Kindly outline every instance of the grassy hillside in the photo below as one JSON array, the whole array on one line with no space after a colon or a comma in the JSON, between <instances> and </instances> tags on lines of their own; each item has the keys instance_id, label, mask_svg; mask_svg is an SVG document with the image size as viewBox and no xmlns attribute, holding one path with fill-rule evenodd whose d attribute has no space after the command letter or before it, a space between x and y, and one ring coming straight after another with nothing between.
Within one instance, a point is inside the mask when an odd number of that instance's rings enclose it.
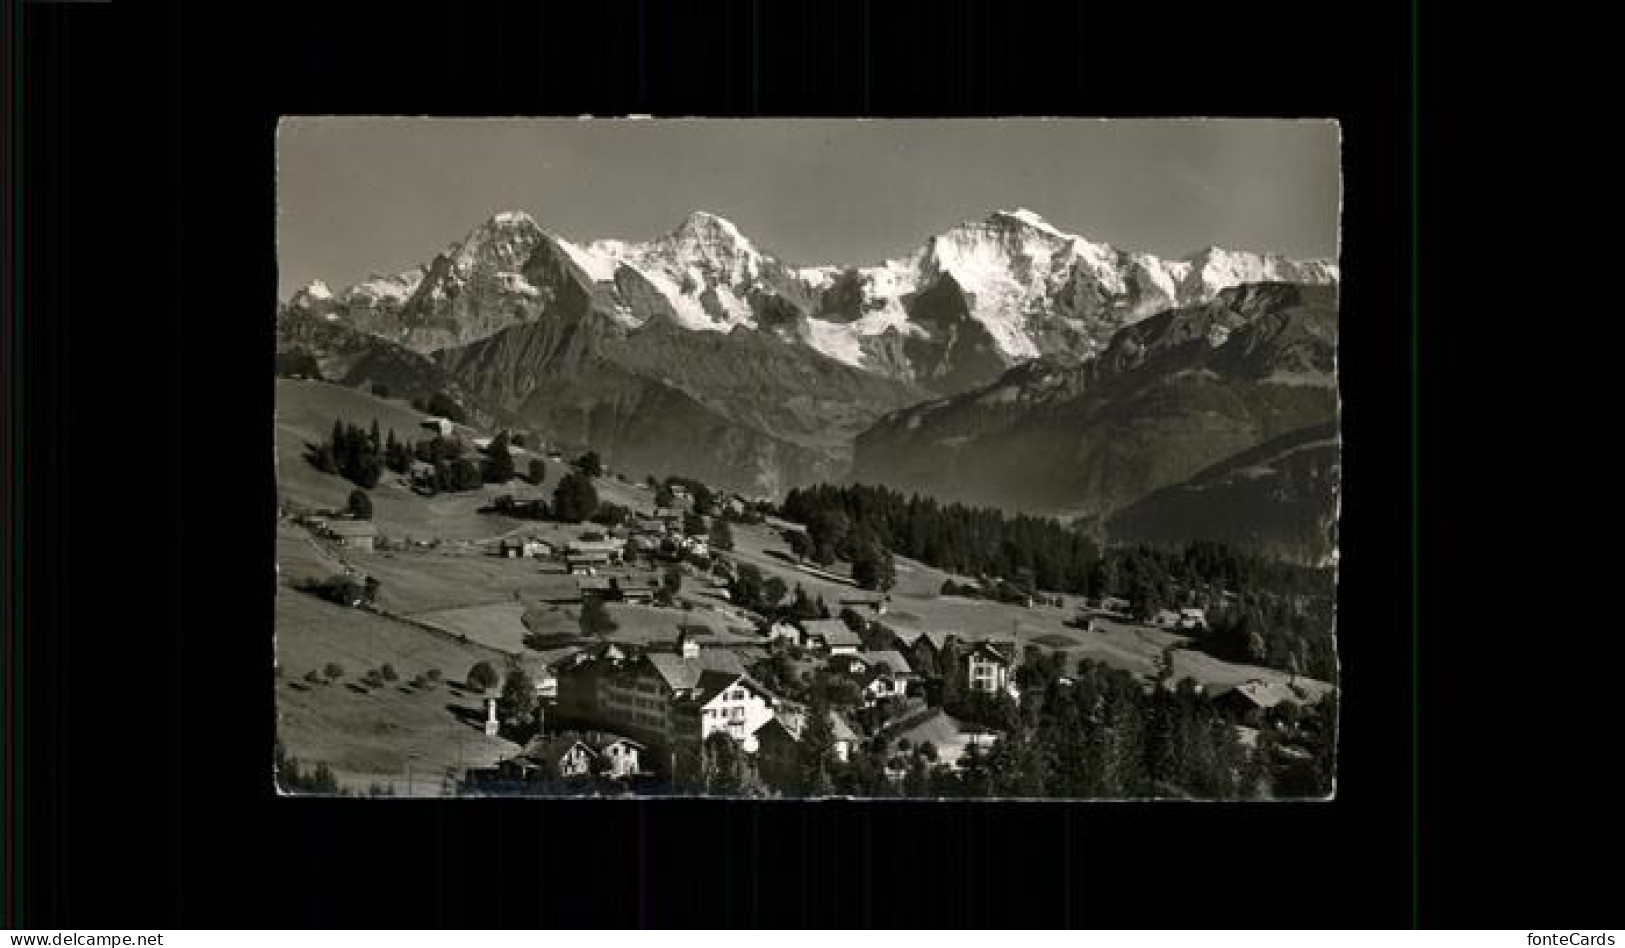
<instances>
[{"instance_id":1,"label":"grassy hillside","mask_svg":"<svg viewBox=\"0 0 1625 948\"><path fill-rule=\"evenodd\" d=\"M335 564L295 530L283 530L278 538L278 555L282 576L276 600L276 657L281 673L275 683L279 736L289 754L311 764L326 762L334 769L342 785L362 791L374 783L391 785L405 793L408 762L416 775L415 790L419 795L436 792L447 767L486 765L517 749L509 742L485 736L479 725L481 697L444 684L432 690L408 688L409 680L435 668L450 682L460 682L475 663L487 660L500 667L500 656L491 650L434 635L407 624L329 603L292 587L300 576L329 572ZM393 665L399 680L374 690L359 685L361 676L385 664ZM311 685L303 679L308 672L322 670L330 661L343 667L345 676L333 684Z\"/></svg>"},{"instance_id":2,"label":"grassy hillside","mask_svg":"<svg viewBox=\"0 0 1625 948\"><path fill-rule=\"evenodd\" d=\"M1061 606L1039 605L1031 608L939 593L944 578L967 583L968 577L956 576L899 556L896 560L898 579L887 614L879 621L896 630L933 630L977 637L1013 637L1020 646L1033 644L1066 652L1070 666L1083 656L1141 675L1152 675L1165 649L1188 642L1187 636L1127 622L1100 621L1101 631L1087 632L1067 624L1078 615L1079 598L1063 595ZM792 589L799 582L812 596L822 596L833 611L839 611L839 598L860 593L855 586L817 570L799 569L775 526L734 526L735 558L779 577ZM1193 651L1177 650L1175 677L1188 677L1212 689L1252 678L1285 682L1289 676L1273 669L1230 664ZM1316 692L1328 686L1299 678L1300 683Z\"/></svg>"}]
</instances>

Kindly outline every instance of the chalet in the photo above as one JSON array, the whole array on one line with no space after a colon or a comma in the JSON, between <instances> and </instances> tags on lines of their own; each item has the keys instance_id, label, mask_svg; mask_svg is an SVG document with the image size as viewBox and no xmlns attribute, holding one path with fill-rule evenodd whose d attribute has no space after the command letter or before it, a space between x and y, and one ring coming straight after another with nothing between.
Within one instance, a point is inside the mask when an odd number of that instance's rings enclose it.
<instances>
[{"instance_id":1,"label":"chalet","mask_svg":"<svg viewBox=\"0 0 1625 948\"><path fill-rule=\"evenodd\" d=\"M669 506L665 507L655 507L651 519L660 521L669 529L680 527L683 519L683 511L675 507Z\"/></svg>"},{"instance_id":2,"label":"chalet","mask_svg":"<svg viewBox=\"0 0 1625 948\"><path fill-rule=\"evenodd\" d=\"M764 723L754 734L758 771L769 784L780 788L794 785L798 775L800 742L805 729L805 717L775 716ZM832 748L834 757L843 764L850 760L860 741L859 736L841 714L831 711L829 719L833 741Z\"/></svg>"},{"instance_id":3,"label":"chalet","mask_svg":"<svg viewBox=\"0 0 1625 948\"><path fill-rule=\"evenodd\" d=\"M1243 716L1254 711L1268 711L1284 703L1297 704L1301 701L1289 685L1281 682L1267 682L1260 679L1252 679L1225 690L1216 692L1213 697L1214 703L1221 708Z\"/></svg>"},{"instance_id":4,"label":"chalet","mask_svg":"<svg viewBox=\"0 0 1625 948\"><path fill-rule=\"evenodd\" d=\"M766 634L769 641L780 640L800 644L801 631L796 625L789 621L781 619L773 622L767 629Z\"/></svg>"},{"instance_id":5,"label":"chalet","mask_svg":"<svg viewBox=\"0 0 1625 948\"><path fill-rule=\"evenodd\" d=\"M1178 620L1178 627L1185 630L1205 630L1207 623L1204 609L1187 607L1180 610Z\"/></svg>"},{"instance_id":6,"label":"chalet","mask_svg":"<svg viewBox=\"0 0 1625 948\"><path fill-rule=\"evenodd\" d=\"M653 577L643 576L611 577L612 598L622 602L639 603L651 603L659 587L657 582Z\"/></svg>"},{"instance_id":7,"label":"chalet","mask_svg":"<svg viewBox=\"0 0 1625 948\"><path fill-rule=\"evenodd\" d=\"M858 685L864 707L870 707L880 700L904 697L914 676L906 658L898 651L883 651L836 655L830 658L828 666L831 670L852 680Z\"/></svg>"},{"instance_id":8,"label":"chalet","mask_svg":"<svg viewBox=\"0 0 1625 948\"><path fill-rule=\"evenodd\" d=\"M775 714L755 734L757 747L756 756L757 772L769 786L783 788L793 786L799 775L799 729L792 730L789 718Z\"/></svg>"},{"instance_id":9,"label":"chalet","mask_svg":"<svg viewBox=\"0 0 1625 948\"><path fill-rule=\"evenodd\" d=\"M1180 625L1180 613L1165 608L1158 611L1151 617L1151 624L1163 629L1171 629Z\"/></svg>"},{"instance_id":10,"label":"chalet","mask_svg":"<svg viewBox=\"0 0 1625 948\"><path fill-rule=\"evenodd\" d=\"M597 753L574 733L537 737L519 754L500 765L504 775L513 779L550 781L589 778L594 774Z\"/></svg>"},{"instance_id":11,"label":"chalet","mask_svg":"<svg viewBox=\"0 0 1625 948\"><path fill-rule=\"evenodd\" d=\"M803 647L823 650L833 654L855 654L860 650L862 643L860 636L849 627L842 619L814 619L801 621Z\"/></svg>"},{"instance_id":12,"label":"chalet","mask_svg":"<svg viewBox=\"0 0 1625 948\"><path fill-rule=\"evenodd\" d=\"M981 641L974 644L964 655L967 687L972 690L993 693L1006 689L1009 683L1009 673L1013 664L1013 642L1010 646L990 641Z\"/></svg>"},{"instance_id":13,"label":"chalet","mask_svg":"<svg viewBox=\"0 0 1625 948\"><path fill-rule=\"evenodd\" d=\"M902 750L902 742L907 741L909 753L928 744L935 752L937 766L958 767L967 753L974 749L981 753L989 753L1000 738L1000 734L990 729L958 720L938 707L886 733L885 742L888 750Z\"/></svg>"},{"instance_id":14,"label":"chalet","mask_svg":"<svg viewBox=\"0 0 1625 948\"><path fill-rule=\"evenodd\" d=\"M326 535L348 549L370 551L374 549L377 536L376 527L369 521L330 521L325 528Z\"/></svg>"},{"instance_id":15,"label":"chalet","mask_svg":"<svg viewBox=\"0 0 1625 948\"><path fill-rule=\"evenodd\" d=\"M634 536L664 537L667 532L668 526L666 521L654 518L637 518L632 525Z\"/></svg>"},{"instance_id":16,"label":"chalet","mask_svg":"<svg viewBox=\"0 0 1625 948\"><path fill-rule=\"evenodd\" d=\"M622 736L601 732L592 732L585 736L585 742L596 755L599 774L610 779L628 779L642 774L641 755L646 748L643 744Z\"/></svg>"},{"instance_id":17,"label":"chalet","mask_svg":"<svg viewBox=\"0 0 1625 948\"><path fill-rule=\"evenodd\" d=\"M564 553L566 561L572 572L579 568L593 568L618 564L622 561L625 542L617 539L591 540L578 540L569 541L565 546Z\"/></svg>"}]
</instances>

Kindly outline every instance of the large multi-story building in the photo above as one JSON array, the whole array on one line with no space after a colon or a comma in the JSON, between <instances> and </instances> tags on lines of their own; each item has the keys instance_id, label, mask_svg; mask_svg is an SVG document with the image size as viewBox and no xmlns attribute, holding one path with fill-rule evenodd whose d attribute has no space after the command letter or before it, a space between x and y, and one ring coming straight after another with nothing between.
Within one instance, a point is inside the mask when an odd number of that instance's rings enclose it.
<instances>
[{"instance_id":1,"label":"large multi-story building","mask_svg":"<svg viewBox=\"0 0 1625 948\"><path fill-rule=\"evenodd\" d=\"M590 656L559 668L558 716L566 722L617 730L664 749L696 748L711 734L720 731L739 741L746 751L755 751L755 732L773 716L776 697L749 676L734 653L718 649L703 649L689 637L680 636L675 651L652 650L631 654Z\"/></svg>"}]
</instances>

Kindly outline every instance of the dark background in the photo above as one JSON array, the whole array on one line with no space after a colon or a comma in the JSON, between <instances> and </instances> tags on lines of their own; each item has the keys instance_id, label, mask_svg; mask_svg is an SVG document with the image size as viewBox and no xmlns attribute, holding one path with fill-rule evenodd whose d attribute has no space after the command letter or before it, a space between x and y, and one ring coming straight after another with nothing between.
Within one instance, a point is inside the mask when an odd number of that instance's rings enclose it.
<instances>
[{"instance_id":1,"label":"dark background","mask_svg":"<svg viewBox=\"0 0 1625 948\"><path fill-rule=\"evenodd\" d=\"M587 5L428 8L217 4L132 20L104 4L23 4L19 68L24 70L24 333L13 354L29 426L21 432L24 594L13 617L7 701L15 788L6 823L23 861L8 864L7 922L22 927L852 926L1381 927L1514 924L1536 888L1476 859L1459 866L1415 849L1410 425L1411 421L1410 11L1399 5L1267 2L1188 9L1013 4L647 3L576 17ZM1345 691L1338 799L1330 804L994 804L282 800L272 794L270 383L275 287L273 130L278 114L1334 116L1344 124L1345 168L1341 363L1345 446L1339 631ZM1424 771L1423 836L1446 832L1479 787L1460 769ZM1448 745L1424 735L1430 762Z\"/></svg>"}]
</instances>

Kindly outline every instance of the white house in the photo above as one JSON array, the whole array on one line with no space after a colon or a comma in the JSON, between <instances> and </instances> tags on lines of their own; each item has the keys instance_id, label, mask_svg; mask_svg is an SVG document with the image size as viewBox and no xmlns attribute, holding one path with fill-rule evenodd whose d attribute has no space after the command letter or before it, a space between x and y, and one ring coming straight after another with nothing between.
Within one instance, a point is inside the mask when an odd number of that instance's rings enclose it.
<instances>
[{"instance_id":1,"label":"white house","mask_svg":"<svg viewBox=\"0 0 1625 948\"><path fill-rule=\"evenodd\" d=\"M738 741L746 752L755 752L757 745L755 733L774 716L772 704L773 696L746 675L733 676L716 672L707 672L702 674L693 696L699 718L699 738L701 743L712 734L719 731Z\"/></svg>"},{"instance_id":2,"label":"white house","mask_svg":"<svg viewBox=\"0 0 1625 948\"><path fill-rule=\"evenodd\" d=\"M978 642L965 656L967 667L967 684L971 690L993 693L1006 689L1011 662L1005 653L988 642Z\"/></svg>"},{"instance_id":3,"label":"white house","mask_svg":"<svg viewBox=\"0 0 1625 948\"><path fill-rule=\"evenodd\" d=\"M597 756L598 771L601 775L614 779L623 779L641 774L641 754L645 746L631 739L611 734L596 733L588 735L587 741Z\"/></svg>"}]
</instances>

